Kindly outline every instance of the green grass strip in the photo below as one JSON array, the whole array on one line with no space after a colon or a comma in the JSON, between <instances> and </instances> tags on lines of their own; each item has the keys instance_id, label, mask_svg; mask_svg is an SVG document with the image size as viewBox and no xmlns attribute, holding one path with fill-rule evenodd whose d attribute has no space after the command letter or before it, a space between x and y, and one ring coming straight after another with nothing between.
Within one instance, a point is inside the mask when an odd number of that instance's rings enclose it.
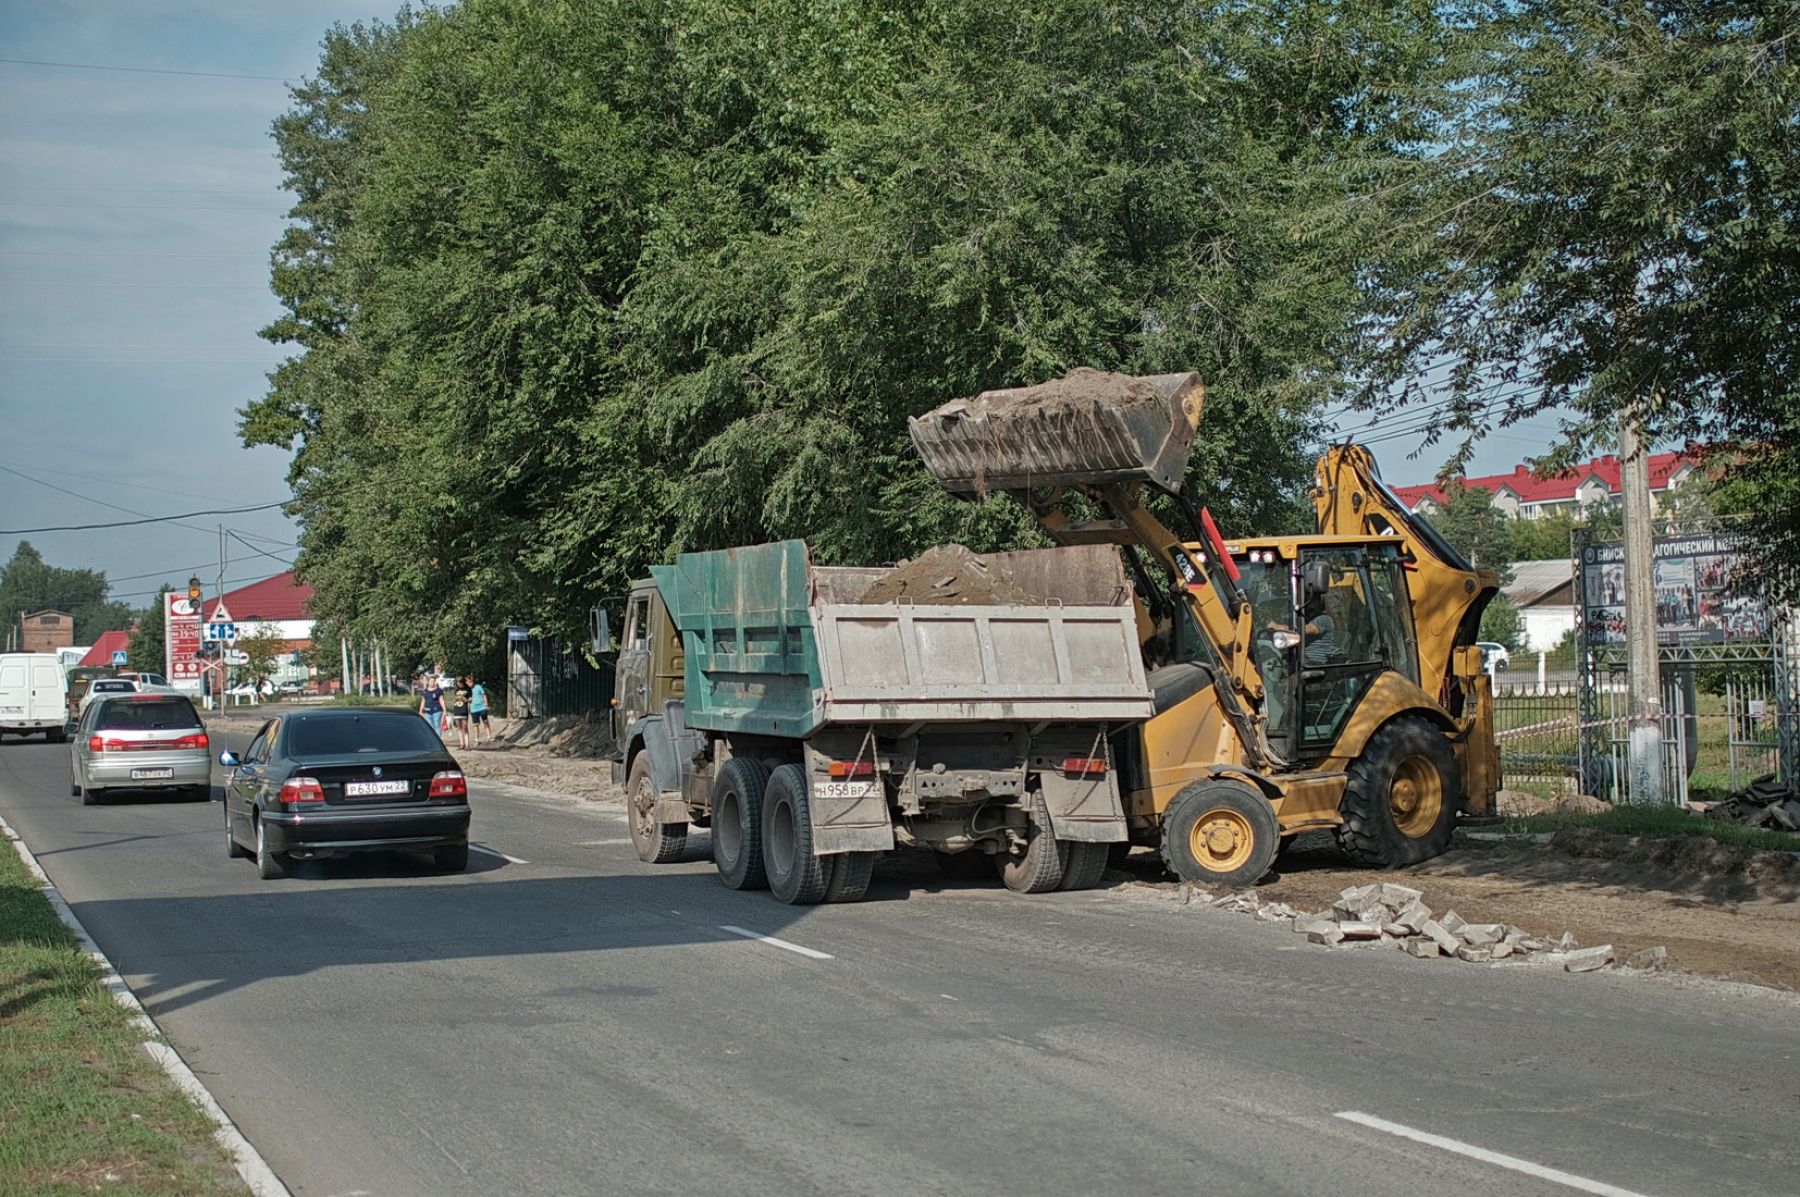
<instances>
[{"instance_id":1,"label":"green grass strip","mask_svg":"<svg viewBox=\"0 0 1800 1197\"><path fill-rule=\"evenodd\" d=\"M1606 812L1594 814L1550 814L1508 817L1504 821L1504 830L1513 833L1534 833L1553 832L1564 827L1590 827L1617 834L1658 838L1703 837L1725 844L1763 850L1793 852L1800 851L1800 836L1751 827L1721 819L1709 819L1675 806L1653 807L1620 806Z\"/></svg>"},{"instance_id":2,"label":"green grass strip","mask_svg":"<svg viewBox=\"0 0 1800 1197\"><path fill-rule=\"evenodd\" d=\"M0 843L0 1193L26 1197L102 1192L134 1195L241 1194L246 1190L228 1155L213 1139L214 1123L178 1091L142 1048L142 1032L101 983L99 970L59 919L10 842Z\"/></svg>"}]
</instances>

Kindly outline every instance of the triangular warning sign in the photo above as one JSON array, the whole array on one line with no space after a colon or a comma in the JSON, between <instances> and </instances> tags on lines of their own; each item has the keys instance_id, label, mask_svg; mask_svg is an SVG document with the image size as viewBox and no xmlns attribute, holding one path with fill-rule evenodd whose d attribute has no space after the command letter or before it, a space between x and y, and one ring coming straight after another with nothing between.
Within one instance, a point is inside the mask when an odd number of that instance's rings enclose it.
<instances>
[{"instance_id":1,"label":"triangular warning sign","mask_svg":"<svg viewBox=\"0 0 1800 1197\"><path fill-rule=\"evenodd\" d=\"M222 623L233 622L233 619L222 599L216 606L211 617L211 622Z\"/></svg>"}]
</instances>

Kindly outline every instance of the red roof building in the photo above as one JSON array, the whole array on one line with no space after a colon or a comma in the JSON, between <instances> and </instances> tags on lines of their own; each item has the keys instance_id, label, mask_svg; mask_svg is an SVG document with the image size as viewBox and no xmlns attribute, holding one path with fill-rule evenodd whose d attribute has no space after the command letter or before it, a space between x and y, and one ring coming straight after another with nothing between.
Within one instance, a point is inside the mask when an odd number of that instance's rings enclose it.
<instances>
[{"instance_id":1,"label":"red roof building","mask_svg":"<svg viewBox=\"0 0 1800 1197\"><path fill-rule=\"evenodd\" d=\"M1602 456L1547 478L1539 478L1522 465L1507 474L1452 480L1449 485L1486 490L1494 496L1494 506L1515 517L1536 518L1555 510L1615 500L1620 494L1621 463L1615 455ZM1647 463L1652 494L1658 497L1679 486L1699 468L1698 456L1688 453L1653 454ZM1444 484L1433 484L1394 487L1395 494L1414 511L1428 512L1448 502L1449 492Z\"/></svg>"},{"instance_id":2,"label":"red roof building","mask_svg":"<svg viewBox=\"0 0 1800 1197\"><path fill-rule=\"evenodd\" d=\"M97 639L95 643L77 663L77 667L90 666L110 667L112 663L112 656L115 651L128 651L130 632L120 630L103 632Z\"/></svg>"},{"instance_id":3,"label":"red roof building","mask_svg":"<svg viewBox=\"0 0 1800 1197\"><path fill-rule=\"evenodd\" d=\"M229 614L236 623L311 621L313 617L307 607L313 592L312 587L299 583L291 570L226 593L223 600ZM204 607L204 621L212 622L220 600L208 599Z\"/></svg>"}]
</instances>

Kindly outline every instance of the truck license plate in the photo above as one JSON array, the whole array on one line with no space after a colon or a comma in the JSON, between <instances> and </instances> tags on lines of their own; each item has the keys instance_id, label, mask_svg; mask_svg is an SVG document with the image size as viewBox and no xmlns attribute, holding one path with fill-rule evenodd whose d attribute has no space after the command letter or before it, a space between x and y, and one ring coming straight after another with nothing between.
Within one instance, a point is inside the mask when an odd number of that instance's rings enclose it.
<instances>
[{"instance_id":1,"label":"truck license plate","mask_svg":"<svg viewBox=\"0 0 1800 1197\"><path fill-rule=\"evenodd\" d=\"M411 783L405 780L390 781L348 782L344 785L345 797L402 794L410 793Z\"/></svg>"},{"instance_id":2,"label":"truck license plate","mask_svg":"<svg viewBox=\"0 0 1800 1197\"><path fill-rule=\"evenodd\" d=\"M859 799L873 797L876 792L876 781L826 781L814 783L814 795L819 798L834 799Z\"/></svg>"},{"instance_id":3,"label":"truck license plate","mask_svg":"<svg viewBox=\"0 0 1800 1197\"><path fill-rule=\"evenodd\" d=\"M173 775L173 768L135 768L131 770L131 780L144 780L171 779Z\"/></svg>"}]
</instances>

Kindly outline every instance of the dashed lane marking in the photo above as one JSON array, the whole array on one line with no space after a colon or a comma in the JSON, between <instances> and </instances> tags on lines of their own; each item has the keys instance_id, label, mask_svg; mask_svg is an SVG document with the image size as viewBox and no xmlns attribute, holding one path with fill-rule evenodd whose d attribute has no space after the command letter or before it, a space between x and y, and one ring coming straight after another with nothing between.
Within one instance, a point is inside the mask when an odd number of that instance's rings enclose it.
<instances>
[{"instance_id":1,"label":"dashed lane marking","mask_svg":"<svg viewBox=\"0 0 1800 1197\"><path fill-rule=\"evenodd\" d=\"M740 927L728 925L719 925L721 930L749 939L754 940L810 958L825 960L834 959L833 955L777 938L748 930Z\"/></svg>"},{"instance_id":2,"label":"dashed lane marking","mask_svg":"<svg viewBox=\"0 0 1800 1197\"><path fill-rule=\"evenodd\" d=\"M1395 1136L1405 1138L1581 1191L1608 1197L1645 1197L1639 1193L1603 1182L1593 1180L1389 1121L1358 1111L1340 1111L1335 1117Z\"/></svg>"}]
</instances>

